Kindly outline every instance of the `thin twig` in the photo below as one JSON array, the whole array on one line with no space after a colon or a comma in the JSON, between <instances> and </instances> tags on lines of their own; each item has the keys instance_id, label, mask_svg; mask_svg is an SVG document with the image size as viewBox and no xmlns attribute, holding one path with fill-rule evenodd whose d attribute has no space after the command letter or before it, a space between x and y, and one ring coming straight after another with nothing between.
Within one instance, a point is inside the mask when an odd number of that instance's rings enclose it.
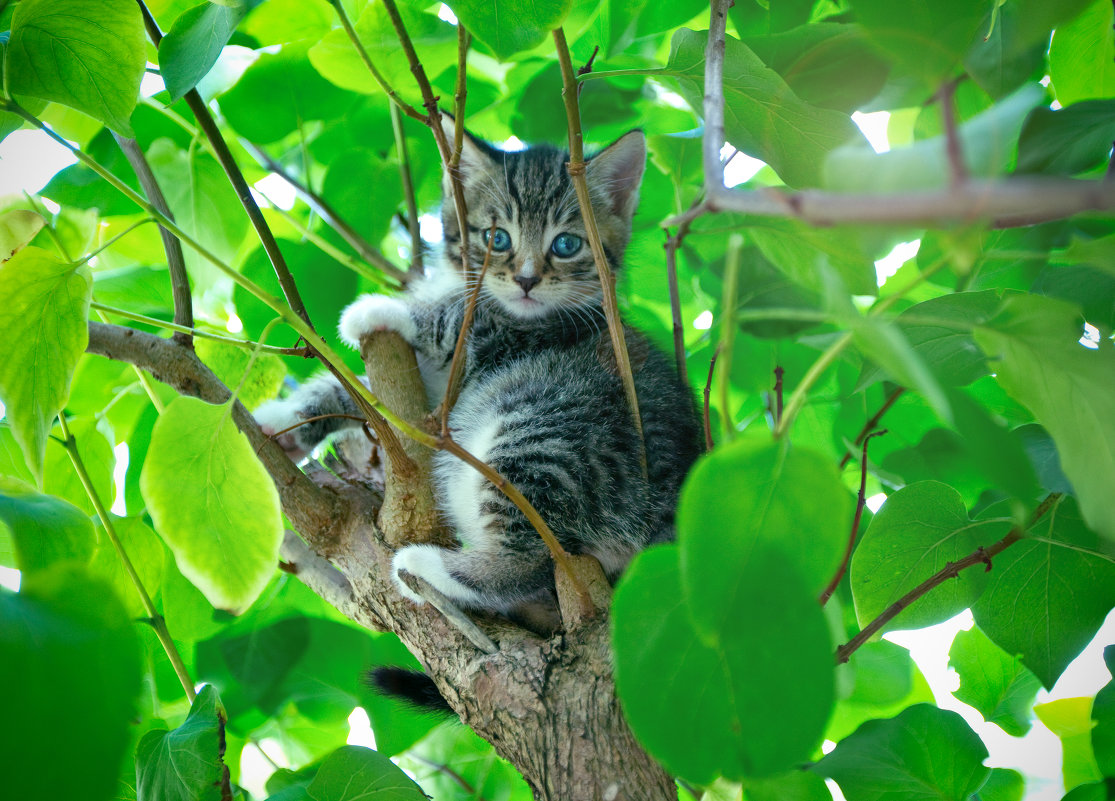
<instances>
[{"instance_id":1,"label":"thin twig","mask_svg":"<svg viewBox=\"0 0 1115 801\"><path fill-rule=\"evenodd\" d=\"M175 324L187 328L193 328L192 297L181 242L166 229L160 226L159 230L165 251L172 288ZM171 219L174 219L159 185L143 152L134 139L126 139L113 131L113 136L135 173L142 189L150 203ZM190 333L176 332L173 339L189 347L193 347Z\"/></svg>"},{"instance_id":2,"label":"thin twig","mask_svg":"<svg viewBox=\"0 0 1115 801\"><path fill-rule=\"evenodd\" d=\"M595 59L600 51L599 45L596 45L585 65L577 70L575 78L578 81L577 86L577 94L578 100L584 85L580 82L583 76L591 73Z\"/></svg>"},{"instance_id":3,"label":"thin twig","mask_svg":"<svg viewBox=\"0 0 1115 801\"><path fill-rule=\"evenodd\" d=\"M471 801L485 801L484 797L478 794L471 784L458 773L448 766L428 759L418 754L411 750L406 753L406 758L413 760L447 776L463 790Z\"/></svg>"},{"instance_id":4,"label":"thin twig","mask_svg":"<svg viewBox=\"0 0 1115 801\"><path fill-rule=\"evenodd\" d=\"M710 360L708 375L703 394L703 417L706 447L706 451L711 451L714 446L711 429L710 414L710 395L715 366L722 345L718 343Z\"/></svg>"},{"instance_id":5,"label":"thin twig","mask_svg":"<svg viewBox=\"0 0 1115 801\"><path fill-rule=\"evenodd\" d=\"M867 452L870 439L887 433L886 428L871 433L862 440L861 479L857 499L857 504L845 552L841 563L829 584L821 594L819 601L821 607L825 605L838 586L846 570L853 552L866 501L866 484L868 468Z\"/></svg>"},{"instance_id":6,"label":"thin twig","mask_svg":"<svg viewBox=\"0 0 1115 801\"><path fill-rule=\"evenodd\" d=\"M404 131L402 125L402 114L395 104L391 103L389 107L399 164L400 177L407 211L407 225L411 239L411 259L408 272L413 275L421 275L423 271L422 241L414 186Z\"/></svg>"},{"instance_id":7,"label":"thin twig","mask_svg":"<svg viewBox=\"0 0 1115 801\"><path fill-rule=\"evenodd\" d=\"M195 88L185 94L184 98L211 147L243 207L272 265L285 298L290 307L309 327L313 327L296 285L274 236L251 192L247 183L208 107ZM137 0L142 12L148 35L157 50L160 45L163 35L157 23L142 0Z\"/></svg>"},{"instance_id":8,"label":"thin twig","mask_svg":"<svg viewBox=\"0 0 1115 801\"><path fill-rule=\"evenodd\" d=\"M125 550L116 532L111 516L104 506L94 486L78 450L76 439L67 426L65 415L61 414L58 419L64 439L62 443L70 458L74 468L124 569L136 590L151 626L164 649L191 705L196 697L194 686L184 662L167 628L165 620L155 606Z\"/></svg>"},{"instance_id":9,"label":"thin twig","mask_svg":"<svg viewBox=\"0 0 1115 801\"><path fill-rule=\"evenodd\" d=\"M393 103L409 116L425 124L430 125L429 118L421 114L418 110L402 99L379 71L360 39L343 4L342 0L327 0L335 9L342 26L361 59L377 83Z\"/></svg>"},{"instance_id":10,"label":"thin twig","mask_svg":"<svg viewBox=\"0 0 1115 801\"><path fill-rule=\"evenodd\" d=\"M688 224L678 225L677 234L671 235L667 229L665 248L667 272L667 280L670 300L675 358L678 374L684 385L688 386L687 364L685 354L683 321L681 317L679 289L677 275L677 252L689 228Z\"/></svg>"},{"instance_id":11,"label":"thin twig","mask_svg":"<svg viewBox=\"0 0 1115 801\"><path fill-rule=\"evenodd\" d=\"M445 395L441 405L442 409L441 422L441 435L445 437L449 436L448 417L457 400L464 373L466 357L465 345L474 315L479 293L489 266L497 225L494 218L490 229L482 268L469 295L453 353Z\"/></svg>"},{"instance_id":12,"label":"thin twig","mask_svg":"<svg viewBox=\"0 0 1115 801\"><path fill-rule=\"evenodd\" d=\"M776 426L781 419L783 414L783 379L785 371L780 365L775 367L774 372L775 376L774 393L775 406L773 416L774 423Z\"/></svg>"},{"instance_id":13,"label":"thin twig","mask_svg":"<svg viewBox=\"0 0 1115 801\"><path fill-rule=\"evenodd\" d=\"M384 273L404 284L408 278L407 274L389 261L380 251L365 240L326 200L287 171L282 164L257 145L242 139L241 144L267 169L284 179L309 206L315 212L349 244L365 262L377 268Z\"/></svg>"},{"instance_id":14,"label":"thin twig","mask_svg":"<svg viewBox=\"0 0 1115 801\"><path fill-rule=\"evenodd\" d=\"M347 419L357 421L363 424L367 423L366 419L361 416L339 413L330 413L315 415L304 419L299 422L268 435L268 439L273 441L282 435L307 424L324 419L336 418Z\"/></svg>"},{"instance_id":15,"label":"thin twig","mask_svg":"<svg viewBox=\"0 0 1115 801\"><path fill-rule=\"evenodd\" d=\"M567 115L570 158L567 169L575 188L588 238L602 288L603 304L619 375L623 384L638 437L644 474L646 471L646 457L642 424L632 370L616 296L616 281L604 251L592 206L586 178L583 150L583 137L577 98L575 78L568 46L562 28L556 28L553 33L563 80L563 96Z\"/></svg>"},{"instance_id":16,"label":"thin twig","mask_svg":"<svg viewBox=\"0 0 1115 801\"><path fill-rule=\"evenodd\" d=\"M865 437L873 431L886 413L894 404L905 391L905 387L897 387L888 397L876 413L866 422L853 442L853 447L857 447L864 441ZM852 457L852 452L850 448L845 454L841 461L839 466L841 470L845 467Z\"/></svg>"},{"instance_id":17,"label":"thin twig","mask_svg":"<svg viewBox=\"0 0 1115 801\"><path fill-rule=\"evenodd\" d=\"M454 119L460 123L455 126L453 148L449 164L451 169L456 170L459 166L464 140L464 126L465 110L467 95L467 55L471 44L472 36L463 25L458 24L458 50L457 75L454 98Z\"/></svg>"},{"instance_id":18,"label":"thin twig","mask_svg":"<svg viewBox=\"0 0 1115 801\"><path fill-rule=\"evenodd\" d=\"M971 554L955 562L950 563L907 593L881 613L846 644L837 649L835 661L839 664L847 662L851 655L896 616L919 598L949 579L958 576L960 571L978 564L984 564L990 571L993 558L1025 536L1025 530L1015 526L1005 537L987 548L980 546ZM1063 496L1059 493L1051 493L1038 505L1025 529L1032 528Z\"/></svg>"},{"instance_id":19,"label":"thin twig","mask_svg":"<svg viewBox=\"0 0 1115 801\"><path fill-rule=\"evenodd\" d=\"M719 350L721 355L719 376L720 384L722 424L725 440L730 441L735 435L730 403L730 376L735 336L738 325L735 316L735 311L738 271L744 238L739 233L733 233L729 238L726 257L721 310L721 333Z\"/></svg>"}]
</instances>

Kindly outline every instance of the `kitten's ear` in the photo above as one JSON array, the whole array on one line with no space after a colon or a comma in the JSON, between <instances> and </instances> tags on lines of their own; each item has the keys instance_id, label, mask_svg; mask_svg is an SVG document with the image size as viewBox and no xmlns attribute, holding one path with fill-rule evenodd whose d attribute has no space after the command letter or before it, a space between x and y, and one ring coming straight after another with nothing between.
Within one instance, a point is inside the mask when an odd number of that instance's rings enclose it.
<instances>
[{"instance_id":1,"label":"kitten's ear","mask_svg":"<svg viewBox=\"0 0 1115 801\"><path fill-rule=\"evenodd\" d=\"M638 194L646 163L646 138L641 130L633 130L590 159L586 169L586 177L590 188L605 195L610 200L612 212L629 221L638 205Z\"/></svg>"},{"instance_id":2,"label":"kitten's ear","mask_svg":"<svg viewBox=\"0 0 1115 801\"><path fill-rule=\"evenodd\" d=\"M459 168L463 178L488 172L494 168L495 164L486 145L465 130ZM451 152L454 146L456 127L455 119L449 113L441 112L441 123ZM450 190L448 174L446 172L443 176L443 189L447 194Z\"/></svg>"}]
</instances>

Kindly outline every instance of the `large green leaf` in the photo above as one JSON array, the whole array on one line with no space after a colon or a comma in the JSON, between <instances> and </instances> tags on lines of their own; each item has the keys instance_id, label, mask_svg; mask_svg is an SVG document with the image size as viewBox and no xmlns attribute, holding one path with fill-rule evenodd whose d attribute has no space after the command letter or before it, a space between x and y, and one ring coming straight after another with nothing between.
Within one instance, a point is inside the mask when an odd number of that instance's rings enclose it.
<instances>
[{"instance_id":1,"label":"large green leaf","mask_svg":"<svg viewBox=\"0 0 1115 801\"><path fill-rule=\"evenodd\" d=\"M1065 476L1072 482L1087 524L1109 540L1115 541L1115 506L1111 502L1111 487L1115 486L1115 352L1109 340L1101 340L1096 351L1080 345L1081 327L1076 308L1057 300L1028 295L1007 297L999 314L975 332L976 341L993 360L998 379L1007 392L1030 409L1056 442Z\"/></svg>"},{"instance_id":2,"label":"large green leaf","mask_svg":"<svg viewBox=\"0 0 1115 801\"><path fill-rule=\"evenodd\" d=\"M88 341L87 317L91 293L90 272L88 266L68 264L35 247L26 247L0 266L0 289L6 301L0 306L0 329L6 333L7 352L0 364L0 395L16 438L23 449L27 463L37 479L41 480L47 435L55 417L65 404L74 368Z\"/></svg>"},{"instance_id":3,"label":"large green leaf","mask_svg":"<svg viewBox=\"0 0 1115 801\"><path fill-rule=\"evenodd\" d=\"M966 801L984 784L990 770L981 764L989 753L978 737L958 714L919 703L892 719L870 721L839 743L835 749L811 768L822 775L834 778L848 801L905 801L914 797L948 801Z\"/></svg>"},{"instance_id":4,"label":"large green leaf","mask_svg":"<svg viewBox=\"0 0 1115 801\"><path fill-rule=\"evenodd\" d=\"M1115 777L1115 678L1112 678L1095 696L1091 716L1096 724L1091 733L1092 747L1100 772L1107 777ZM1104 661L1109 672L1115 677L1115 644L1104 648Z\"/></svg>"},{"instance_id":5,"label":"large green leaf","mask_svg":"<svg viewBox=\"0 0 1115 801\"><path fill-rule=\"evenodd\" d=\"M4 793L14 798L109 800L113 795L127 746L141 684L140 653L134 627L109 588L74 565L62 565L25 575L18 596L0 589L0 681L5 688L4 725L0 730L0 751L7 766Z\"/></svg>"},{"instance_id":6,"label":"large green leaf","mask_svg":"<svg viewBox=\"0 0 1115 801\"><path fill-rule=\"evenodd\" d=\"M949 662L960 676L960 688L954 692L957 699L976 708L986 721L996 724L1011 736L1022 737L1032 726L1032 706L1041 682L1016 658L1006 653L977 628L958 633L949 652Z\"/></svg>"},{"instance_id":7,"label":"large green leaf","mask_svg":"<svg viewBox=\"0 0 1115 801\"><path fill-rule=\"evenodd\" d=\"M348 745L337 750L324 761L307 789L307 796L314 801L362 801L369 798L378 801L426 801L426 796L418 786L386 756L365 747Z\"/></svg>"},{"instance_id":8,"label":"large green leaf","mask_svg":"<svg viewBox=\"0 0 1115 801\"><path fill-rule=\"evenodd\" d=\"M722 596L717 602L727 617L709 637L698 634L691 621L696 605L683 591L676 546L655 548L637 557L618 588L613 606L613 645L615 650L617 687L627 719L641 742L671 771L703 784L718 774L736 778L766 776L784 771L806 759L819 739L833 702L831 643L812 588L803 582L797 567L774 548L755 546L750 564L742 565L723 558L714 570L719 574L743 577L739 591ZM752 617L747 610L762 606L766 614ZM743 616L749 616L749 625L738 625ZM782 725L789 715L795 725Z\"/></svg>"},{"instance_id":9,"label":"large green leaf","mask_svg":"<svg viewBox=\"0 0 1115 801\"><path fill-rule=\"evenodd\" d=\"M953 561L972 554L978 546L988 545L1004 536L1010 528L1010 521L973 522L969 519L959 494L947 485L931 480L909 485L891 495L875 515L854 553L851 564L851 584L859 623L864 626L905 594ZM988 581L983 571L967 570L922 597L892 620L889 628L918 628L944 621L970 605Z\"/></svg>"},{"instance_id":10,"label":"large green leaf","mask_svg":"<svg viewBox=\"0 0 1115 801\"><path fill-rule=\"evenodd\" d=\"M724 70L725 130L728 141L749 155L767 162L787 184L794 186L817 186L820 182L822 166L828 153L850 141L862 141L861 135L848 115L829 109L816 107L800 99L779 75L764 64L747 45L728 35L726 42ZM677 78L683 95L694 109L700 113L704 91L704 64L707 33L681 28L674 34L668 64L663 74Z\"/></svg>"},{"instance_id":11,"label":"large green leaf","mask_svg":"<svg viewBox=\"0 0 1115 801\"><path fill-rule=\"evenodd\" d=\"M197 696L184 723L173 731L159 730L147 732L136 748L137 801L221 801L220 781L225 768L222 760L224 743L221 730L225 713L217 692L211 685L206 685Z\"/></svg>"},{"instance_id":12,"label":"large green leaf","mask_svg":"<svg viewBox=\"0 0 1115 801\"><path fill-rule=\"evenodd\" d=\"M165 549L154 531L138 517L121 517L111 516L111 523L124 551L144 588L151 596L161 587L165 561ZM99 526L100 544L90 564L90 573L110 583L129 615L134 618L144 617L149 613L141 601L136 587L115 548L108 539L107 534Z\"/></svg>"},{"instance_id":13,"label":"large green leaf","mask_svg":"<svg viewBox=\"0 0 1115 801\"><path fill-rule=\"evenodd\" d=\"M1039 172L1072 175L1105 163L1115 135L1115 99L1081 101L1057 110L1042 106L1035 109L1027 120L1020 135L1017 171L1022 172Z\"/></svg>"},{"instance_id":14,"label":"large green leaf","mask_svg":"<svg viewBox=\"0 0 1115 801\"><path fill-rule=\"evenodd\" d=\"M750 591L745 587L749 560L756 551L770 548L782 551L797 567L809 588L819 594L835 573L846 543L853 513L850 493L842 484L832 463L817 453L782 443L758 445L741 440L708 453L692 470L682 490L677 517L679 542L682 554L683 583L692 602L693 623L703 635L713 636L735 621L733 596ZM802 532L808 532L809 548L801 549ZM720 569L731 564L731 570Z\"/></svg>"},{"instance_id":15,"label":"large green leaf","mask_svg":"<svg viewBox=\"0 0 1115 801\"><path fill-rule=\"evenodd\" d=\"M6 53L7 89L13 93L54 101L79 110L101 121L122 135L131 136L130 115L136 104L146 61L144 29L139 7L130 0L103 0L94 4L83 0L26 0L17 6Z\"/></svg>"},{"instance_id":16,"label":"large green leaf","mask_svg":"<svg viewBox=\"0 0 1115 801\"><path fill-rule=\"evenodd\" d=\"M156 423L141 480L141 488L156 529L173 552L180 571L200 589L215 607L235 612L246 608L260 593L275 571L283 529L277 492L245 436L236 430L227 405L214 406L186 396L173 401ZM187 494L181 490L184 486L192 488Z\"/></svg>"},{"instance_id":17,"label":"large green leaf","mask_svg":"<svg viewBox=\"0 0 1115 801\"><path fill-rule=\"evenodd\" d=\"M855 317L851 329L855 344L865 357L885 371L895 381L920 393L942 420L951 421L952 415L948 399L939 383L920 355L907 340L902 330L892 323L875 317Z\"/></svg>"},{"instance_id":18,"label":"large green leaf","mask_svg":"<svg viewBox=\"0 0 1115 801\"><path fill-rule=\"evenodd\" d=\"M198 83L214 65L223 48L228 42L241 19L263 0L225 0L225 2L205 2L193 7L178 17L163 39L159 49L160 71L172 102L177 101Z\"/></svg>"},{"instance_id":19,"label":"large green leaf","mask_svg":"<svg viewBox=\"0 0 1115 801\"><path fill-rule=\"evenodd\" d=\"M59 562L69 561L84 565L92 558L97 542L96 534L88 515L65 501L55 497L22 490L13 481L0 485L0 521L8 526L13 538L17 568L29 575Z\"/></svg>"},{"instance_id":20,"label":"large green leaf","mask_svg":"<svg viewBox=\"0 0 1115 801\"><path fill-rule=\"evenodd\" d=\"M1049 52L1049 72L1058 101L1065 106L1084 100L1115 97L1115 38L1112 31L1115 14L1112 5L1104 0L1091 0L1086 9L1074 20L1058 27L1053 37Z\"/></svg>"},{"instance_id":21,"label":"large green leaf","mask_svg":"<svg viewBox=\"0 0 1115 801\"><path fill-rule=\"evenodd\" d=\"M900 4L886 0L854 0L851 4L858 20L867 30L874 40L906 74L918 78L926 93L934 91L957 70L986 13L985 5L967 0L909 0Z\"/></svg>"},{"instance_id":22,"label":"large green leaf","mask_svg":"<svg viewBox=\"0 0 1115 801\"><path fill-rule=\"evenodd\" d=\"M995 558L987 587L972 609L976 622L988 637L1008 654L1020 654L1023 664L1036 674L1046 688L1050 688L1069 663L1089 642L1115 603L1115 559L1103 552L1100 539L1083 524L1074 500L1065 498L1023 539Z\"/></svg>"},{"instance_id":23,"label":"large green leaf","mask_svg":"<svg viewBox=\"0 0 1115 801\"><path fill-rule=\"evenodd\" d=\"M77 451L94 489L104 507L112 506L114 498L113 473L116 461L113 446L98 428L96 418L83 415L67 419L70 432L77 444ZM95 513L95 508L66 448L58 440L63 436L59 425L52 430L52 437L47 444L44 465L43 488L45 492L64 499L91 515Z\"/></svg>"},{"instance_id":24,"label":"large green leaf","mask_svg":"<svg viewBox=\"0 0 1115 801\"><path fill-rule=\"evenodd\" d=\"M847 292L858 295L876 295L878 287L874 265L858 232L851 229L820 229L789 219L739 217L739 226L747 228L749 237L768 260L803 287L820 292L832 284L831 273L837 274ZM743 290L747 291L749 287L743 283Z\"/></svg>"},{"instance_id":25,"label":"large green leaf","mask_svg":"<svg viewBox=\"0 0 1115 801\"><path fill-rule=\"evenodd\" d=\"M230 125L241 135L256 143L272 143L312 121L344 116L347 108L357 96L348 94L326 79L314 68L307 57L308 42L285 45L279 53L264 53L247 69L233 88L221 96L221 108Z\"/></svg>"},{"instance_id":26,"label":"large green leaf","mask_svg":"<svg viewBox=\"0 0 1115 801\"><path fill-rule=\"evenodd\" d=\"M550 35L550 31L560 26L572 5L571 0L455 0L451 7L463 25L478 39L486 45L502 60L506 60L516 53L529 49L541 43Z\"/></svg>"}]
</instances>

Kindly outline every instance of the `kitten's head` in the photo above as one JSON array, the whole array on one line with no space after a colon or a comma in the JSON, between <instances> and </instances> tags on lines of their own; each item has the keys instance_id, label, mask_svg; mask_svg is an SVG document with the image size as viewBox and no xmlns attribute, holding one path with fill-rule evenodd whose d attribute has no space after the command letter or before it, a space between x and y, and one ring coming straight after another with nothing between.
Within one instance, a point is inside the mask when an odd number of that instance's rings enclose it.
<instances>
[{"instance_id":1,"label":"kitten's head","mask_svg":"<svg viewBox=\"0 0 1115 801\"><path fill-rule=\"evenodd\" d=\"M517 152L504 152L466 134L459 166L468 213L470 263L479 271L491 236L492 253L484 285L485 293L515 318L531 319L598 304L602 291L573 183L566 169L568 154L551 146L540 146ZM629 133L587 160L586 178L604 250L612 270L619 268L628 239L646 159L645 136L638 130ZM448 177L443 180L442 216L447 260L460 271L460 233ZM453 120L444 118L448 141L453 142Z\"/></svg>"}]
</instances>

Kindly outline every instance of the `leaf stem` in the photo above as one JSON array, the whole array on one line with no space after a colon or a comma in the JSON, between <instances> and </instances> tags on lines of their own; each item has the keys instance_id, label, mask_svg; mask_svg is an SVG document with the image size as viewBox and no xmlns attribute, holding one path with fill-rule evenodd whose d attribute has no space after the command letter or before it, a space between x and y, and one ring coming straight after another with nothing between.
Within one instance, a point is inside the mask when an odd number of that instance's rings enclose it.
<instances>
[{"instance_id":1,"label":"leaf stem","mask_svg":"<svg viewBox=\"0 0 1115 801\"><path fill-rule=\"evenodd\" d=\"M737 291L737 279L744 238L738 233L734 233L729 237L726 256L721 313L721 335L718 350L720 357L720 368L719 373L721 413L725 441L731 441L735 435L735 429L732 418L730 399L730 376L735 335L738 325L734 313Z\"/></svg>"},{"instance_id":2,"label":"leaf stem","mask_svg":"<svg viewBox=\"0 0 1115 801\"><path fill-rule=\"evenodd\" d=\"M400 175L407 212L407 223L411 240L411 259L408 272L414 275L423 275L423 265L422 242L414 186L406 141L403 129L401 112L394 103L389 106L396 148L398 154Z\"/></svg>"},{"instance_id":3,"label":"leaf stem","mask_svg":"<svg viewBox=\"0 0 1115 801\"><path fill-rule=\"evenodd\" d=\"M603 305L618 369L638 437L644 475L647 470L645 445L641 417L631 364L616 295L616 279L610 268L601 240L587 184L583 151L583 138L573 65L563 29L559 27L552 31L563 80L563 95L567 117L570 158L567 169L575 188L583 219L602 289Z\"/></svg>"},{"instance_id":4,"label":"leaf stem","mask_svg":"<svg viewBox=\"0 0 1115 801\"><path fill-rule=\"evenodd\" d=\"M79 453L76 440L66 424L64 413L57 416L64 439L62 443L115 551L138 594L150 623L165 651L190 703L195 700L196 694L186 666L169 633L163 616L159 613L126 552L116 532L111 516L104 506L93 484Z\"/></svg>"},{"instance_id":5,"label":"leaf stem","mask_svg":"<svg viewBox=\"0 0 1115 801\"><path fill-rule=\"evenodd\" d=\"M145 217L145 218L131 225L126 229L92 251L84 255L77 260L76 264L85 264L126 236L138 228L146 224L156 222L153 217Z\"/></svg>"}]
</instances>

